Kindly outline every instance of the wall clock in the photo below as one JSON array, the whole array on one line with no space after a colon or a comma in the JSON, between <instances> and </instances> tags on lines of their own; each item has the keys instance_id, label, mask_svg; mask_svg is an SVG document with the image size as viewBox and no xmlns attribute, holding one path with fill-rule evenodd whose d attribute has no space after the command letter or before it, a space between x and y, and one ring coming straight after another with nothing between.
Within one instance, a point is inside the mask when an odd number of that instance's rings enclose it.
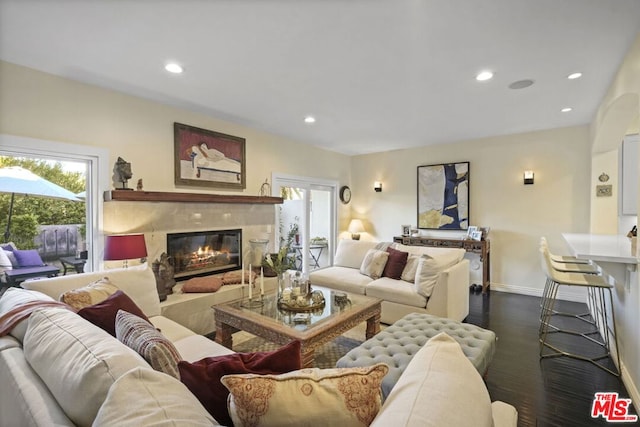
<instances>
[{"instance_id":1,"label":"wall clock","mask_svg":"<svg viewBox=\"0 0 640 427\"><path fill-rule=\"evenodd\" d=\"M340 189L339 193L339 197L341 201L343 204L347 204L350 202L351 198L351 191L349 187L347 186L342 186Z\"/></svg>"}]
</instances>

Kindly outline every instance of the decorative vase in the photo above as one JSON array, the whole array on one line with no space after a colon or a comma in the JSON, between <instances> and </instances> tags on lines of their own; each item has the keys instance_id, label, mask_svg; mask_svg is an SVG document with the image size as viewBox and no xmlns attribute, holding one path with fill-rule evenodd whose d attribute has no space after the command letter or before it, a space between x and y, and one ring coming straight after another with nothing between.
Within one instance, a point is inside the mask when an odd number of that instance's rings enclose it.
<instances>
[{"instance_id":1,"label":"decorative vase","mask_svg":"<svg viewBox=\"0 0 640 427\"><path fill-rule=\"evenodd\" d=\"M267 253L267 246L270 240L266 239L249 239L250 246L249 257L249 263L254 266L258 266L262 265L263 260Z\"/></svg>"}]
</instances>

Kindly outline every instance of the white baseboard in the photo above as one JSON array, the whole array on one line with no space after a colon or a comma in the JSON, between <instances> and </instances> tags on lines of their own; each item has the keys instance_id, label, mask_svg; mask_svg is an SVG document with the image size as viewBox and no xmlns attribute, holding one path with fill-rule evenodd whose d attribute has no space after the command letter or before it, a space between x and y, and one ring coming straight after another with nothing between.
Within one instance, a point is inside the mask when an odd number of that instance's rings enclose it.
<instances>
[{"instance_id":1,"label":"white baseboard","mask_svg":"<svg viewBox=\"0 0 640 427\"><path fill-rule=\"evenodd\" d=\"M491 283L490 289L495 291L533 296L538 297L542 297L543 290L544 289L502 284L496 283ZM557 299L582 303L586 303L586 296L581 293L577 293L564 290L561 287L558 292Z\"/></svg>"},{"instance_id":2,"label":"white baseboard","mask_svg":"<svg viewBox=\"0 0 640 427\"><path fill-rule=\"evenodd\" d=\"M637 386L634 382L632 377L626 368L625 364L621 360L621 366L620 368L622 380L633 402L635 409L635 413L638 414L640 410L640 392Z\"/></svg>"}]
</instances>

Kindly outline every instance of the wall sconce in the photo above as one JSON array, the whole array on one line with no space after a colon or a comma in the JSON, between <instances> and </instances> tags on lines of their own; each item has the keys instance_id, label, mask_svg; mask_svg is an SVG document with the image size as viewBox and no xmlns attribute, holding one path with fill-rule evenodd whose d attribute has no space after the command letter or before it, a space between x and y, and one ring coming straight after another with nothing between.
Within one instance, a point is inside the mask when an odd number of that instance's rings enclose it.
<instances>
[{"instance_id":1,"label":"wall sconce","mask_svg":"<svg viewBox=\"0 0 640 427\"><path fill-rule=\"evenodd\" d=\"M377 181L375 182L374 183L374 190L377 192L381 192L382 190L382 182Z\"/></svg>"},{"instance_id":2,"label":"wall sconce","mask_svg":"<svg viewBox=\"0 0 640 427\"><path fill-rule=\"evenodd\" d=\"M147 257L147 251L144 236L143 234L133 234L129 235L110 235L106 236L104 256L104 260L111 261L122 260L124 269L128 267L128 260L138 258L142 259Z\"/></svg>"},{"instance_id":3,"label":"wall sconce","mask_svg":"<svg viewBox=\"0 0 640 427\"><path fill-rule=\"evenodd\" d=\"M526 185L530 184L534 184L534 172L529 170L528 171L524 171L524 184Z\"/></svg>"},{"instance_id":4,"label":"wall sconce","mask_svg":"<svg viewBox=\"0 0 640 427\"><path fill-rule=\"evenodd\" d=\"M359 219L352 219L349 225L348 230L351 234L352 238L352 240L359 240L360 238L360 233L365 231L362 221Z\"/></svg>"}]
</instances>

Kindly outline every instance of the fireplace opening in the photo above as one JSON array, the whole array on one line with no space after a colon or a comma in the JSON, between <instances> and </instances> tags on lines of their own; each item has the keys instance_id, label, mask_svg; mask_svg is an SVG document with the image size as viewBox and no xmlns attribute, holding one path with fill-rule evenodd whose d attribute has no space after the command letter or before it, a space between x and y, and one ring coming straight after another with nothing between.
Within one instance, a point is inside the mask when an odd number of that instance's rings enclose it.
<instances>
[{"instance_id":1,"label":"fireplace opening","mask_svg":"<svg viewBox=\"0 0 640 427\"><path fill-rule=\"evenodd\" d=\"M237 228L232 230L217 230L167 234L167 253L173 259L174 269L174 278L177 280L240 269L242 264L242 230Z\"/></svg>"}]
</instances>

